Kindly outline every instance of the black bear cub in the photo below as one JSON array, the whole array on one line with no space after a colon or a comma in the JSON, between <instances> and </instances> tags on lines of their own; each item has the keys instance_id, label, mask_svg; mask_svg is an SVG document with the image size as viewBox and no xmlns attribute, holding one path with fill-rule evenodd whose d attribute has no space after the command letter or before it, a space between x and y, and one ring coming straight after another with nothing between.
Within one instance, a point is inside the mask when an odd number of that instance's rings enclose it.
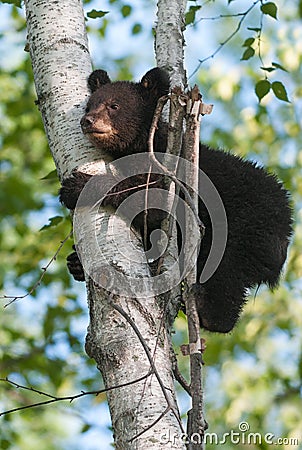
<instances>
[{"instance_id":1,"label":"black bear cub","mask_svg":"<svg viewBox=\"0 0 302 450\"><path fill-rule=\"evenodd\" d=\"M221 262L211 278L203 284L197 283L194 288L201 326L205 329L218 332L229 332L236 324L250 288L265 283L272 288L277 285L283 265L286 259L288 245L292 231L292 219L288 193L276 177L255 164L220 150L215 150L200 144L200 167L212 181L220 195L226 212L228 228L227 243ZM102 70L96 70L89 76L88 83L91 93L81 124L83 132L96 147L105 150L115 158L148 151L147 142L152 119L158 99L169 92L169 77L163 69L155 68L147 72L139 83L123 81L111 82L106 72ZM60 200L70 209L74 209L80 193L90 176L77 171L64 181L60 193ZM212 226L209 213L200 199L199 204L199 214L205 226L205 231L197 261L198 280L204 266L211 248L212 236ZM139 189L146 176L137 176L127 180L104 200L103 204L110 204L116 208L129 195L124 188L130 187ZM164 152L167 138L167 127L160 122L155 135L154 150L158 152ZM68 259L68 266L76 279L84 280L83 270L75 252ZM150 220L150 229L159 228L162 217L156 209ZM161 177L157 175L153 179L153 186L164 187ZM142 217L134 225L141 228Z\"/></svg>"}]
</instances>

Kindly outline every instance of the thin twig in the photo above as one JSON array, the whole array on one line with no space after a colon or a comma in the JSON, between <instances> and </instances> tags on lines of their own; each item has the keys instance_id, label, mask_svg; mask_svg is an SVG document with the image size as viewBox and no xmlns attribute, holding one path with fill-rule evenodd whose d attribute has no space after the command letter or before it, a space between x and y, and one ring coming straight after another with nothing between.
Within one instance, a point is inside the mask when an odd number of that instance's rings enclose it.
<instances>
[{"instance_id":1,"label":"thin twig","mask_svg":"<svg viewBox=\"0 0 302 450\"><path fill-rule=\"evenodd\" d=\"M0 378L0 381L9 383L17 388L33 392L50 398L50 400L43 401L12 409L6 411L0 412L0 417L15 412L36 407L42 406L53 403L61 401L70 401L70 403L75 400L84 396L89 395L98 395L110 391L137 383L149 377L152 373L152 369L146 374L141 377L131 381L118 385L106 388L100 390L90 391L83 391L79 394L68 396L57 397L39 390L32 387L24 386L17 383L7 378Z\"/></svg>"},{"instance_id":2,"label":"thin twig","mask_svg":"<svg viewBox=\"0 0 302 450\"><path fill-rule=\"evenodd\" d=\"M148 226L148 198L150 181L152 165L151 163L149 169L147 176L146 187L145 193L144 212L144 216L143 235L143 239L145 251L147 250L148 238L147 240Z\"/></svg>"},{"instance_id":3,"label":"thin twig","mask_svg":"<svg viewBox=\"0 0 302 450\"><path fill-rule=\"evenodd\" d=\"M180 188L183 192L185 196L186 200L191 208L194 215L199 228L203 237L204 231L204 226L198 215L197 210L188 190L181 181L177 178L175 174L171 172L163 165L156 159L154 152L154 145L153 147L154 136L161 113L165 104L168 100L170 96L162 96L158 101L153 118L151 126L150 131L148 142L148 149L150 156L151 160L163 173L165 175L172 179Z\"/></svg>"},{"instance_id":4,"label":"thin twig","mask_svg":"<svg viewBox=\"0 0 302 450\"><path fill-rule=\"evenodd\" d=\"M183 432L182 422L178 416L177 412L171 403L169 398L167 394L167 391L154 363L152 355L146 342L137 326L130 316L126 313L122 307L110 300L110 305L117 311L122 315L129 324L135 333L139 340L144 350L149 361L152 372L155 376L158 382L168 406L164 413L161 414L160 418L155 420L155 424L164 416L162 414L166 414L171 409ZM133 437L131 440L132 441L152 427L149 427Z\"/></svg>"},{"instance_id":5,"label":"thin twig","mask_svg":"<svg viewBox=\"0 0 302 450\"><path fill-rule=\"evenodd\" d=\"M188 327L190 366L190 391L192 399L192 408L188 415L187 431L187 435L191 436L197 432L200 436L204 436L205 424L203 409L202 361L200 337L200 324L195 295L189 288L196 282L197 267L196 263L198 256L198 248L196 248L193 257L195 264L186 276L186 283L188 286L184 294L186 309ZM199 165L199 156L200 150L199 146L200 118L199 114L201 102L201 96L198 87L195 85L188 94L191 101L187 104L191 107L186 120L186 129L184 139L184 156L192 165L192 170L187 174L186 183L190 187L195 207L198 208L198 193L199 175L198 171ZM185 225L186 235L190 235L192 232L186 213L185 215ZM205 448L203 443L201 447L193 442L188 445L188 450Z\"/></svg>"},{"instance_id":6,"label":"thin twig","mask_svg":"<svg viewBox=\"0 0 302 450\"><path fill-rule=\"evenodd\" d=\"M163 163L166 167L166 160L169 160L170 155L176 156L173 171L178 178L178 173L180 165L179 162L179 156L181 155L183 135L183 122L185 114L185 111L183 106L186 100L186 97L180 87L175 86L170 93L170 106L166 152L163 159ZM173 236L173 230L175 221L176 211L178 203L180 189L179 185L170 183L169 190L174 188L173 201L169 211L169 218L163 221L161 225L162 230L165 232L168 240L168 245L158 261L157 266L156 274L160 275L164 261L171 246L171 240ZM184 102L180 101L182 95L184 98ZM175 251L173 255L170 254L171 257L175 256Z\"/></svg>"},{"instance_id":7,"label":"thin twig","mask_svg":"<svg viewBox=\"0 0 302 450\"><path fill-rule=\"evenodd\" d=\"M155 367L155 363L156 351L160 337L160 333L161 329L164 324L164 320L166 315L168 304L168 302L166 302L164 310L162 315L157 333L156 340L153 352L152 360ZM136 435L129 441L132 441L137 438L155 425L166 414L170 409L170 404L166 409L154 422L141 432ZM142 397L143 397L146 387L147 381L149 380L145 379L144 387L142 393ZM153 375L154 371L152 371Z\"/></svg>"},{"instance_id":8,"label":"thin twig","mask_svg":"<svg viewBox=\"0 0 302 450\"><path fill-rule=\"evenodd\" d=\"M146 183L130 187L126 189L121 190L106 194L106 198L108 196L112 196L121 194L129 191L145 187L149 188L148 187L151 185L153 185L157 183L157 180L151 182L147 181Z\"/></svg>"},{"instance_id":9,"label":"thin twig","mask_svg":"<svg viewBox=\"0 0 302 450\"><path fill-rule=\"evenodd\" d=\"M171 356L173 373L175 378L178 382L189 395L191 396L190 386L189 385L187 381L183 376L180 371L178 365L177 357L173 348L171 344L170 350L170 354Z\"/></svg>"},{"instance_id":10,"label":"thin twig","mask_svg":"<svg viewBox=\"0 0 302 450\"><path fill-rule=\"evenodd\" d=\"M105 197L114 196L128 192L152 185L156 184L158 181L156 180L151 182L142 184L135 186L129 187L125 189L107 193L102 198L98 200L91 206L91 210L92 210L98 206L100 206L103 201ZM119 181L115 184L119 184L120 181Z\"/></svg>"},{"instance_id":11,"label":"thin twig","mask_svg":"<svg viewBox=\"0 0 302 450\"><path fill-rule=\"evenodd\" d=\"M133 441L141 436L157 424L168 412L172 409L171 406L168 406L153 422L141 431L138 433L127 442L133 442ZM181 426L182 432L183 430Z\"/></svg>"},{"instance_id":12,"label":"thin twig","mask_svg":"<svg viewBox=\"0 0 302 450\"><path fill-rule=\"evenodd\" d=\"M201 66L203 64L210 59L213 59L221 50L239 31L245 19L250 12L261 0L256 0L245 12L232 15L223 15L212 18L212 20L216 20L220 18L231 17L242 17L239 21L235 30L222 42L219 45L213 53L207 57L201 60L199 60L199 63L195 70L190 74L189 79L194 76ZM203 18L199 20L211 20L211 18L207 19Z\"/></svg>"},{"instance_id":13,"label":"thin twig","mask_svg":"<svg viewBox=\"0 0 302 450\"><path fill-rule=\"evenodd\" d=\"M18 296L12 296L6 295L0 296L0 298L7 299L13 299L3 306L5 308L13 303L17 300L25 298L33 293L41 283L47 271L47 270L52 263L54 261L55 261L59 253L64 245L71 235L72 235L73 231L71 229L71 231L67 236L60 244L57 250L45 267L41 268L42 272L41 276L28 292L26 294Z\"/></svg>"},{"instance_id":14,"label":"thin twig","mask_svg":"<svg viewBox=\"0 0 302 450\"><path fill-rule=\"evenodd\" d=\"M258 40L258 55L261 65L264 66L263 57L262 59L261 50L261 41L263 26L263 18L264 14L261 15L261 16L259 29L257 38Z\"/></svg>"}]
</instances>

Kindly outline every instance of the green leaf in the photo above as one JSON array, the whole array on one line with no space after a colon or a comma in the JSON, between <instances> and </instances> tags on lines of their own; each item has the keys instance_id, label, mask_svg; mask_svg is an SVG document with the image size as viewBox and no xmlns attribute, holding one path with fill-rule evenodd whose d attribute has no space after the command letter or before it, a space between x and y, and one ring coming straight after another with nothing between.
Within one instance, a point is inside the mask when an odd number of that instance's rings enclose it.
<instances>
[{"instance_id":1,"label":"green leaf","mask_svg":"<svg viewBox=\"0 0 302 450\"><path fill-rule=\"evenodd\" d=\"M57 171L55 168L54 170L50 172L45 176L40 179L42 180L58 180L58 176Z\"/></svg>"},{"instance_id":2,"label":"green leaf","mask_svg":"<svg viewBox=\"0 0 302 450\"><path fill-rule=\"evenodd\" d=\"M87 15L88 17L94 19L103 17L110 12L108 11L102 11L100 10L98 11L94 9L87 13Z\"/></svg>"},{"instance_id":3,"label":"green leaf","mask_svg":"<svg viewBox=\"0 0 302 450\"><path fill-rule=\"evenodd\" d=\"M261 30L261 28L256 28L258 27L254 28L256 27L247 27L247 29L251 31L260 32Z\"/></svg>"},{"instance_id":4,"label":"green leaf","mask_svg":"<svg viewBox=\"0 0 302 450\"><path fill-rule=\"evenodd\" d=\"M139 23L137 23L133 25L132 29L132 33L133 35L138 34L142 31L142 25Z\"/></svg>"},{"instance_id":5,"label":"green leaf","mask_svg":"<svg viewBox=\"0 0 302 450\"><path fill-rule=\"evenodd\" d=\"M243 54L241 60L247 60L253 57L255 53L255 51L252 47L248 47Z\"/></svg>"},{"instance_id":6,"label":"green leaf","mask_svg":"<svg viewBox=\"0 0 302 450\"><path fill-rule=\"evenodd\" d=\"M260 10L265 14L269 15L275 19L277 19L277 8L276 4L272 2L267 2L269 3L262 4Z\"/></svg>"},{"instance_id":7,"label":"green leaf","mask_svg":"<svg viewBox=\"0 0 302 450\"><path fill-rule=\"evenodd\" d=\"M290 102L288 98L286 90L283 84L284 83L278 82L280 81L276 81L272 83L272 89L276 97L281 100L286 102Z\"/></svg>"},{"instance_id":8,"label":"green leaf","mask_svg":"<svg viewBox=\"0 0 302 450\"><path fill-rule=\"evenodd\" d=\"M82 433L84 433L90 430L91 429L91 425L87 424L86 424L82 427L81 432Z\"/></svg>"},{"instance_id":9,"label":"green leaf","mask_svg":"<svg viewBox=\"0 0 302 450\"><path fill-rule=\"evenodd\" d=\"M60 216L55 216L49 219L50 224L45 225L38 231L42 231L50 228L53 227L57 226L63 219L64 221L64 217Z\"/></svg>"},{"instance_id":10,"label":"green leaf","mask_svg":"<svg viewBox=\"0 0 302 450\"><path fill-rule=\"evenodd\" d=\"M275 70L277 69L273 67L265 67L261 66L260 68L265 71L270 72L274 71Z\"/></svg>"},{"instance_id":11,"label":"green leaf","mask_svg":"<svg viewBox=\"0 0 302 450\"><path fill-rule=\"evenodd\" d=\"M0 3L3 3L12 4L20 8L22 7L21 2L21 0L0 0Z\"/></svg>"},{"instance_id":12,"label":"green leaf","mask_svg":"<svg viewBox=\"0 0 302 450\"><path fill-rule=\"evenodd\" d=\"M188 11L185 15L185 23L186 25L190 25L190 24L194 23L195 18L195 14L192 10Z\"/></svg>"},{"instance_id":13,"label":"green leaf","mask_svg":"<svg viewBox=\"0 0 302 450\"><path fill-rule=\"evenodd\" d=\"M129 16L130 15L132 11L132 7L129 5L125 5L121 8L121 12L124 18Z\"/></svg>"},{"instance_id":14,"label":"green leaf","mask_svg":"<svg viewBox=\"0 0 302 450\"><path fill-rule=\"evenodd\" d=\"M11 442L5 439L1 440L1 448L4 450L9 449L11 446Z\"/></svg>"},{"instance_id":15,"label":"green leaf","mask_svg":"<svg viewBox=\"0 0 302 450\"><path fill-rule=\"evenodd\" d=\"M288 72L284 67L277 63L275 63L273 62L271 67L261 67L261 69L268 72L272 72L277 69L284 70L282 71Z\"/></svg>"},{"instance_id":16,"label":"green leaf","mask_svg":"<svg viewBox=\"0 0 302 450\"><path fill-rule=\"evenodd\" d=\"M201 6L190 6L189 10L185 15L185 24L188 25L189 25L195 22L196 13L200 8L201 10Z\"/></svg>"},{"instance_id":17,"label":"green leaf","mask_svg":"<svg viewBox=\"0 0 302 450\"><path fill-rule=\"evenodd\" d=\"M288 72L288 70L284 68L284 67L277 63L273 62L272 61L272 66L281 70L284 70L282 71Z\"/></svg>"},{"instance_id":18,"label":"green leaf","mask_svg":"<svg viewBox=\"0 0 302 450\"><path fill-rule=\"evenodd\" d=\"M255 40L254 38L247 38L244 42L242 46L245 47L251 47L252 43L253 44Z\"/></svg>"},{"instance_id":19,"label":"green leaf","mask_svg":"<svg viewBox=\"0 0 302 450\"><path fill-rule=\"evenodd\" d=\"M255 92L260 102L262 98L266 95L267 95L271 88L271 83L267 80L266 79L258 81L255 87Z\"/></svg>"}]
</instances>

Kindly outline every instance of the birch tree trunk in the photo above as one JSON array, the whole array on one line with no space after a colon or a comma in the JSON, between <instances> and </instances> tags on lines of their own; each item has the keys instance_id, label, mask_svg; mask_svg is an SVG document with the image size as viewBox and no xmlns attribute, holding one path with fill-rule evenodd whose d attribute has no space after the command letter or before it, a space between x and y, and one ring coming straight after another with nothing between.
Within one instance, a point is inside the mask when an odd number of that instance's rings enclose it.
<instances>
[{"instance_id":1,"label":"birch tree trunk","mask_svg":"<svg viewBox=\"0 0 302 450\"><path fill-rule=\"evenodd\" d=\"M185 0L159 0L158 3L158 14L157 12L158 21L156 29L155 52L158 66L166 68L169 71L171 80L171 87L180 86L182 89L186 87L186 74L184 68L184 37L183 32L185 27L184 18L187 1Z\"/></svg>"},{"instance_id":2,"label":"birch tree trunk","mask_svg":"<svg viewBox=\"0 0 302 450\"><path fill-rule=\"evenodd\" d=\"M90 312L90 320L86 342L86 352L94 359L103 376L106 388L120 386L145 376L144 380L108 391L108 398L116 447L121 450L146 449L184 449L185 445L177 437L182 432L175 398L170 357L170 342L169 331L162 324L164 306L160 306L152 292L145 299L131 298L108 294L102 289L97 287L91 279L87 278L88 305ZM91 71L91 63L87 43L81 0L25 0L28 35L28 46L30 51L39 106L53 157L61 180L75 168L92 173L99 173L106 170L103 155L86 141L80 130L80 119L83 114L88 93L86 83L87 77ZM126 275L130 273L133 278L150 278L148 266L145 261L140 241L132 234L132 254L122 256L118 249L122 248L127 234L127 229L122 219L102 211L95 216L95 233L100 237L100 246L109 242L105 250L107 260L119 263L119 271ZM87 263L101 274L103 266L94 253L94 245L84 235L79 237L85 247ZM114 235L110 234L112 224L115 231ZM129 269L128 259L132 262Z\"/></svg>"}]
</instances>

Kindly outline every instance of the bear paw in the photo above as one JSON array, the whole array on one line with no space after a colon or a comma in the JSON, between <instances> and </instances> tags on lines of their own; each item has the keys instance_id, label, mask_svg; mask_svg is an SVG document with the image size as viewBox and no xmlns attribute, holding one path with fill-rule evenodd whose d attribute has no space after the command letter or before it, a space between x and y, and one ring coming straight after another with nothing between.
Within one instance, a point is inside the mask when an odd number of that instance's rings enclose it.
<instances>
[{"instance_id":1,"label":"bear paw","mask_svg":"<svg viewBox=\"0 0 302 450\"><path fill-rule=\"evenodd\" d=\"M62 186L60 190L59 195L60 202L64 204L68 209L75 209L76 204L81 193L84 187L89 180L93 176L77 171L73 171L71 176L63 180Z\"/></svg>"},{"instance_id":2,"label":"bear paw","mask_svg":"<svg viewBox=\"0 0 302 450\"><path fill-rule=\"evenodd\" d=\"M67 266L70 273L76 281L85 281L85 276L83 268L83 267L76 251L67 256Z\"/></svg>"}]
</instances>

